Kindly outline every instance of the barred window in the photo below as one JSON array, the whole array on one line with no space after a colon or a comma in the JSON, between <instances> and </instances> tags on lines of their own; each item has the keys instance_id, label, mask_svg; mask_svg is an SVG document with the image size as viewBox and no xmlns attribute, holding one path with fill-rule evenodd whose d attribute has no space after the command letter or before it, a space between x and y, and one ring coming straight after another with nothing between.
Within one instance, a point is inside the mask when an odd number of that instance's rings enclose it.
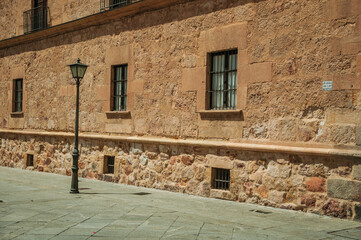
<instances>
[{"instance_id":1,"label":"barred window","mask_svg":"<svg viewBox=\"0 0 361 240\"><path fill-rule=\"evenodd\" d=\"M210 84L210 88L209 92L210 100L210 109L217 110L236 109L237 91L237 50L231 50L229 51L217 52L211 54L211 61Z\"/></svg>"},{"instance_id":2,"label":"barred window","mask_svg":"<svg viewBox=\"0 0 361 240\"><path fill-rule=\"evenodd\" d=\"M23 79L17 79L13 81L14 87L13 86L14 91L14 95L13 110L15 112L22 112L23 104Z\"/></svg>"},{"instance_id":3,"label":"barred window","mask_svg":"<svg viewBox=\"0 0 361 240\"><path fill-rule=\"evenodd\" d=\"M113 86L113 105L112 110L115 111L126 111L127 99L127 72L128 66L126 65L120 65L122 66L117 66L113 67L113 82L112 80Z\"/></svg>"},{"instance_id":4,"label":"barred window","mask_svg":"<svg viewBox=\"0 0 361 240\"><path fill-rule=\"evenodd\" d=\"M115 157L113 156L105 156L104 160L104 164L103 173L108 174L114 174L114 165Z\"/></svg>"},{"instance_id":5,"label":"barred window","mask_svg":"<svg viewBox=\"0 0 361 240\"><path fill-rule=\"evenodd\" d=\"M228 169L213 168L212 171L212 188L215 189L229 190L230 182L230 170Z\"/></svg>"},{"instance_id":6,"label":"barred window","mask_svg":"<svg viewBox=\"0 0 361 240\"><path fill-rule=\"evenodd\" d=\"M34 155L32 154L28 154L27 157L26 162L26 166L34 166Z\"/></svg>"},{"instance_id":7,"label":"barred window","mask_svg":"<svg viewBox=\"0 0 361 240\"><path fill-rule=\"evenodd\" d=\"M109 0L109 5L110 9L124 6L129 4L133 1L129 0Z\"/></svg>"}]
</instances>

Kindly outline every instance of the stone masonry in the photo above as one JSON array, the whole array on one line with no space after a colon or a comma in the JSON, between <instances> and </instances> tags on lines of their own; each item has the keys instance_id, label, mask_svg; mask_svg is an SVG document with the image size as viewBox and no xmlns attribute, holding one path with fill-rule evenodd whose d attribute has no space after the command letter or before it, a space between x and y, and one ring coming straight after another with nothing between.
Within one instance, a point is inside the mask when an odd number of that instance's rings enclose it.
<instances>
[{"instance_id":1,"label":"stone masonry","mask_svg":"<svg viewBox=\"0 0 361 240\"><path fill-rule=\"evenodd\" d=\"M31 1L0 1L1 22L0 34L0 165L69 175L72 161L72 134L74 130L75 86L68 66L79 58L89 66L80 88L80 132L85 135L81 138L80 177L90 178L212 197L305 211L357 220L361 219L361 39L361 5L358 0L181 0L154 0L134 1L130 6L101 12L98 0L84 1L67 0L57 1L48 0L50 29L23 35L23 12L31 8ZM228 111L213 111L209 109L209 53L237 48L237 98L236 109ZM128 63L127 112L111 112L111 85L112 67ZM214 168L230 169L230 191L212 189L212 172ZM23 78L23 109L21 113L13 113L14 91L13 80ZM104 162L108 155L115 158L115 174L104 174ZM333 81L332 91L323 91L323 81ZM27 167L28 155L33 157L34 167ZM180 145L177 140L190 142Z\"/></svg>"},{"instance_id":2,"label":"stone masonry","mask_svg":"<svg viewBox=\"0 0 361 240\"><path fill-rule=\"evenodd\" d=\"M81 141L80 149L79 176L85 178L96 179L119 183L171 191L243 202L255 203L263 205L323 214L343 218L360 217L359 209L361 182L354 180L360 172L356 160L352 158L301 156L290 154L257 152L230 150L219 148L204 148L188 146L148 144L85 139ZM51 172L71 176L72 154L72 138L21 136L8 134L1 139L0 165L38 171ZM230 169L231 175L230 191L211 189L211 167L219 167ZM105 156L115 156L115 169L114 174L103 173L103 167ZM27 167L25 161L27 153L35 156L34 167Z\"/></svg>"}]
</instances>

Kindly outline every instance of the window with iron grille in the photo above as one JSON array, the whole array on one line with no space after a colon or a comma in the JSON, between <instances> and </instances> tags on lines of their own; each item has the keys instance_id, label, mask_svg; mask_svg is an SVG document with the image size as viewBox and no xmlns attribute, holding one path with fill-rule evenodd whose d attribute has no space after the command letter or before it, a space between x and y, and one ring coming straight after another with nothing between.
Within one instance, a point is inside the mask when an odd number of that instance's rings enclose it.
<instances>
[{"instance_id":1,"label":"window with iron grille","mask_svg":"<svg viewBox=\"0 0 361 240\"><path fill-rule=\"evenodd\" d=\"M14 84L13 88L14 94L13 111L14 112L22 112L23 104L23 79L15 79L13 83Z\"/></svg>"},{"instance_id":2,"label":"window with iron grille","mask_svg":"<svg viewBox=\"0 0 361 240\"><path fill-rule=\"evenodd\" d=\"M114 163L115 157L113 156L106 156L105 158L104 167L104 171L102 171L106 174L114 174Z\"/></svg>"},{"instance_id":3,"label":"window with iron grille","mask_svg":"<svg viewBox=\"0 0 361 240\"><path fill-rule=\"evenodd\" d=\"M112 83L113 87L113 105L112 110L115 111L126 111L127 99L127 72L128 66L126 65L122 65L118 66L114 66L113 69L113 79Z\"/></svg>"},{"instance_id":4,"label":"window with iron grille","mask_svg":"<svg viewBox=\"0 0 361 240\"><path fill-rule=\"evenodd\" d=\"M32 154L27 154L27 159L26 166L34 166L34 155Z\"/></svg>"},{"instance_id":5,"label":"window with iron grille","mask_svg":"<svg viewBox=\"0 0 361 240\"><path fill-rule=\"evenodd\" d=\"M211 58L210 73L210 86L209 90L210 104L210 109L217 110L236 109L237 91L237 50L229 50L231 51L226 51L211 53L210 58Z\"/></svg>"},{"instance_id":6,"label":"window with iron grille","mask_svg":"<svg viewBox=\"0 0 361 240\"><path fill-rule=\"evenodd\" d=\"M213 168L212 171L212 188L215 189L229 190L230 182L230 170L228 169Z\"/></svg>"},{"instance_id":7,"label":"window with iron grille","mask_svg":"<svg viewBox=\"0 0 361 240\"><path fill-rule=\"evenodd\" d=\"M131 3L133 1L129 0L109 0L109 5L110 9L120 7L125 6Z\"/></svg>"}]
</instances>

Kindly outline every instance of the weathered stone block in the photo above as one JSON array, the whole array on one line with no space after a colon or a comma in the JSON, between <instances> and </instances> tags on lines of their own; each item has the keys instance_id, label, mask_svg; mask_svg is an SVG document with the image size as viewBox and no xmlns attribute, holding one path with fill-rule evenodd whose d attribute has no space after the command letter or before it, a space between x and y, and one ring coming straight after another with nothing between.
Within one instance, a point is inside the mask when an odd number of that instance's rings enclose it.
<instances>
[{"instance_id":1,"label":"weathered stone block","mask_svg":"<svg viewBox=\"0 0 361 240\"><path fill-rule=\"evenodd\" d=\"M332 200L329 200L325 203L323 204L322 209L326 215L342 218L344 218L348 216L349 213L350 215L350 205L343 202L338 201L334 200L330 199Z\"/></svg>"},{"instance_id":2,"label":"weathered stone block","mask_svg":"<svg viewBox=\"0 0 361 240\"><path fill-rule=\"evenodd\" d=\"M360 52L361 48L361 35L357 35L359 36L349 36L345 38L341 39L341 52L344 54L357 54Z\"/></svg>"},{"instance_id":3,"label":"weathered stone block","mask_svg":"<svg viewBox=\"0 0 361 240\"><path fill-rule=\"evenodd\" d=\"M283 192L274 190L269 192L269 196L268 198L269 200L274 202L277 203L283 203L286 196L286 192Z\"/></svg>"},{"instance_id":4,"label":"weathered stone block","mask_svg":"<svg viewBox=\"0 0 361 240\"><path fill-rule=\"evenodd\" d=\"M182 90L183 92L190 91L201 90L200 86L205 85L206 75L206 68L204 67L200 67L202 68L187 68L183 69L182 76Z\"/></svg>"},{"instance_id":5,"label":"weathered stone block","mask_svg":"<svg viewBox=\"0 0 361 240\"><path fill-rule=\"evenodd\" d=\"M361 54L358 54L356 60L356 72L359 72L360 74L361 70ZM360 29L361 27L361 16L360 18Z\"/></svg>"},{"instance_id":6,"label":"weathered stone block","mask_svg":"<svg viewBox=\"0 0 361 240\"><path fill-rule=\"evenodd\" d=\"M352 169L352 175L353 179L361 181L361 164L357 165L354 165Z\"/></svg>"},{"instance_id":7,"label":"weathered stone block","mask_svg":"<svg viewBox=\"0 0 361 240\"><path fill-rule=\"evenodd\" d=\"M316 203L316 199L314 195L308 194L304 194L303 196L302 194L301 200L301 204L303 204L307 206L308 207L314 207Z\"/></svg>"},{"instance_id":8,"label":"weathered stone block","mask_svg":"<svg viewBox=\"0 0 361 240\"><path fill-rule=\"evenodd\" d=\"M353 220L356 221L361 221L361 204L359 203L355 203L353 207Z\"/></svg>"},{"instance_id":9,"label":"weathered stone block","mask_svg":"<svg viewBox=\"0 0 361 240\"><path fill-rule=\"evenodd\" d=\"M356 145L357 145L361 146L361 126L356 126Z\"/></svg>"},{"instance_id":10,"label":"weathered stone block","mask_svg":"<svg viewBox=\"0 0 361 240\"><path fill-rule=\"evenodd\" d=\"M327 182L327 193L329 197L337 198L356 201L361 201L361 181L355 181L343 179L328 179Z\"/></svg>"},{"instance_id":11,"label":"weathered stone block","mask_svg":"<svg viewBox=\"0 0 361 240\"><path fill-rule=\"evenodd\" d=\"M249 82L253 83L254 82L266 82L271 81L272 77L272 63L270 62L265 62L261 63L255 63L250 65L250 77Z\"/></svg>"},{"instance_id":12,"label":"weathered stone block","mask_svg":"<svg viewBox=\"0 0 361 240\"><path fill-rule=\"evenodd\" d=\"M276 178L280 177L281 178L287 178L290 176L291 170L291 165L281 165L275 162L276 161L271 161L268 165L267 169L267 173L271 176Z\"/></svg>"},{"instance_id":13,"label":"weathered stone block","mask_svg":"<svg viewBox=\"0 0 361 240\"><path fill-rule=\"evenodd\" d=\"M318 177L312 177L306 180L306 188L308 191L315 192L324 192L325 190L325 182L326 182L324 178Z\"/></svg>"},{"instance_id":14,"label":"weathered stone block","mask_svg":"<svg viewBox=\"0 0 361 240\"><path fill-rule=\"evenodd\" d=\"M207 155L206 157L209 163L209 166L213 168L231 169L233 168L233 162L227 157L221 157L213 155Z\"/></svg>"},{"instance_id":15,"label":"weathered stone block","mask_svg":"<svg viewBox=\"0 0 361 240\"><path fill-rule=\"evenodd\" d=\"M114 124L110 123L105 125L105 132L114 133L131 133L131 125L129 120L123 120L122 123L118 124Z\"/></svg>"}]
</instances>

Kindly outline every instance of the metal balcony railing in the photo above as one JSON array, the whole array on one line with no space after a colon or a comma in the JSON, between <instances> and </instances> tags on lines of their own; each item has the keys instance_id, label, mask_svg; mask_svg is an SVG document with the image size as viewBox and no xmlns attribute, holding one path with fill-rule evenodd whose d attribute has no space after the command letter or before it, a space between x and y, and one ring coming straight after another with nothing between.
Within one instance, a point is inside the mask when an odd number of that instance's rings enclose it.
<instances>
[{"instance_id":1,"label":"metal balcony railing","mask_svg":"<svg viewBox=\"0 0 361 240\"><path fill-rule=\"evenodd\" d=\"M40 6L42 7L37 7L24 12L23 14L24 22L24 26L23 24L24 30L24 34L25 34L45 29L48 27L48 8L46 7Z\"/></svg>"},{"instance_id":2,"label":"metal balcony railing","mask_svg":"<svg viewBox=\"0 0 361 240\"><path fill-rule=\"evenodd\" d=\"M131 4L137 2L144 1L142 0L100 0L100 11L105 11L110 10L116 8L123 7Z\"/></svg>"}]
</instances>

